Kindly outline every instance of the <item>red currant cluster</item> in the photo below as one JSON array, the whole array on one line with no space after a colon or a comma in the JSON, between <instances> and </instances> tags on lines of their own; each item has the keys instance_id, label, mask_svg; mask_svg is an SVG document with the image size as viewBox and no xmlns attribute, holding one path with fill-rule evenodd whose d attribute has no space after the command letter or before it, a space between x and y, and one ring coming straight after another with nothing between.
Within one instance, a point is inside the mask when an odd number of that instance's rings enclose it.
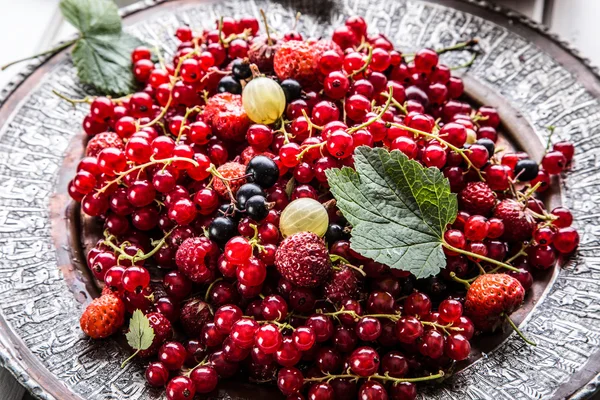
<instances>
[{"instance_id":1,"label":"red currant cluster","mask_svg":"<svg viewBox=\"0 0 600 400\"><path fill-rule=\"evenodd\" d=\"M501 272L514 276L527 291L533 282L530 266L543 270L554 265L558 254L570 254L580 242L569 211L561 206L548 213L535 195L548 189L551 175L560 174L573 159L573 144L556 142L539 165L523 152L504 153L496 147L500 118L494 107L474 107L463 99L463 84L438 57L443 51L472 51L475 40L437 51L425 48L412 55L399 53L382 34L367 34L367 25L361 17L352 17L334 31L332 39L305 40L294 29L282 36L258 35L259 23L255 18L223 18L199 36L186 26L175 31L180 43L171 63L154 63L150 49L138 47L132 55L134 73L144 90L121 98L98 97L90 100L90 112L83 123L90 140L68 190L85 214L104 221L104 236L86 257L94 276L122 301L128 314L140 309L148 318L155 334L152 346L138 355L159 358L147 366L146 379L151 386L166 387L168 400L188 399L215 389L218 381L242 371L254 382L276 381L280 391L290 399L388 399L415 399L416 382L441 378L455 361L468 359L476 326L472 315L463 315L465 288L482 274ZM377 146L399 151L425 166L440 169L458 195L460 209L453 225L443 236L448 266L437 276L423 279L365 258L350 248L351 227L337 209L327 184L326 169L352 165L355 147ZM291 261L282 251L285 228L281 214L291 201L308 198L324 204L324 242L307 226L313 236L303 238L310 261L301 271L287 271L303 257L302 248ZM258 108L244 100L248 90L258 90L247 98L265 100ZM173 329L184 332L187 342L173 342ZM264 72L271 83L250 86ZM297 214L291 226L309 217Z\"/></svg>"}]
</instances>

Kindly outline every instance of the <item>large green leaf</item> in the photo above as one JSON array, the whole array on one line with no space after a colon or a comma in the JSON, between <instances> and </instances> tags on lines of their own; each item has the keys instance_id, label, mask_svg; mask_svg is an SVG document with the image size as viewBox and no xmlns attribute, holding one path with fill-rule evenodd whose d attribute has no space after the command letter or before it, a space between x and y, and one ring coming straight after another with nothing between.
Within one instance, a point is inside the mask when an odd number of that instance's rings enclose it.
<instances>
[{"instance_id":1,"label":"large green leaf","mask_svg":"<svg viewBox=\"0 0 600 400\"><path fill-rule=\"evenodd\" d=\"M60 7L62 13L66 20L80 31L82 37L89 37L97 35L101 35L120 34L122 27L121 20L117 5L111 0L61 0Z\"/></svg>"},{"instance_id":2,"label":"large green leaf","mask_svg":"<svg viewBox=\"0 0 600 400\"><path fill-rule=\"evenodd\" d=\"M131 69L131 53L134 48L143 44L139 39L122 31L120 34L102 35L80 38L72 51L72 55L80 80L93 86L102 92L115 95L125 95L135 90L136 84Z\"/></svg>"},{"instance_id":3,"label":"large green leaf","mask_svg":"<svg viewBox=\"0 0 600 400\"><path fill-rule=\"evenodd\" d=\"M418 279L437 274L445 265L445 256L442 249L442 241L446 226L454 221L457 213L457 202L456 195L451 193L448 181L438 169L424 167L415 161L410 160L402 153L398 151L389 152L385 149L362 146L356 149L354 158L356 171L350 168L332 169L326 171L329 184L338 206L353 227L350 247L364 256L395 268L412 272Z\"/></svg>"}]
</instances>

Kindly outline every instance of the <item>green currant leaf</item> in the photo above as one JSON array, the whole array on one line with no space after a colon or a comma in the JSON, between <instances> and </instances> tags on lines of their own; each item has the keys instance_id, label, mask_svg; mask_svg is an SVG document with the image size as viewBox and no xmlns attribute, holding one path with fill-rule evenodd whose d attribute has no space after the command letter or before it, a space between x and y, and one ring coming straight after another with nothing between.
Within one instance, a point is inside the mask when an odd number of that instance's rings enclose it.
<instances>
[{"instance_id":1,"label":"green currant leaf","mask_svg":"<svg viewBox=\"0 0 600 400\"><path fill-rule=\"evenodd\" d=\"M72 57L78 72L79 79L84 83L90 84L103 93L118 95L123 95L133 92L137 86L132 72L130 56L133 49L143 44L139 39L125 32L118 34L102 35L80 38L72 52Z\"/></svg>"},{"instance_id":2,"label":"green currant leaf","mask_svg":"<svg viewBox=\"0 0 600 400\"><path fill-rule=\"evenodd\" d=\"M61 0L59 5L64 18L81 32L83 38L97 35L118 34L121 32L122 26L118 8L116 4L111 0Z\"/></svg>"},{"instance_id":3,"label":"green currant leaf","mask_svg":"<svg viewBox=\"0 0 600 400\"><path fill-rule=\"evenodd\" d=\"M138 351L145 350L151 346L155 336L154 330L150 325L148 318L138 309L132 315L129 326L129 331L126 335L127 342L132 348Z\"/></svg>"},{"instance_id":4,"label":"green currant leaf","mask_svg":"<svg viewBox=\"0 0 600 400\"><path fill-rule=\"evenodd\" d=\"M454 221L458 210L456 195L451 193L448 181L437 168L426 168L417 162L409 159L399 151L390 152L383 148L371 148L362 145L355 150L354 160L356 170L346 167L339 169L328 169L326 173L330 187L339 208L353 227L350 247L364 256L394 268L411 272L419 279L437 274L445 265L445 256L442 249L442 241L446 226Z\"/></svg>"}]
</instances>

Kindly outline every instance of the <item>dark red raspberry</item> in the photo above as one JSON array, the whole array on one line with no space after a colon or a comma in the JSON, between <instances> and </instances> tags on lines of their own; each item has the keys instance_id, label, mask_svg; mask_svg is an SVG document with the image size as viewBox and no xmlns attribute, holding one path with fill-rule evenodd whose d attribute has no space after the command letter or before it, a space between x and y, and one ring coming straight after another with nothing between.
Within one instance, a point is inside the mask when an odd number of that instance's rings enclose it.
<instances>
[{"instance_id":1,"label":"dark red raspberry","mask_svg":"<svg viewBox=\"0 0 600 400\"><path fill-rule=\"evenodd\" d=\"M471 214L487 216L491 213L496 203L496 198L494 193L485 182L471 182L459 193L460 207Z\"/></svg>"},{"instance_id":2,"label":"dark red raspberry","mask_svg":"<svg viewBox=\"0 0 600 400\"><path fill-rule=\"evenodd\" d=\"M246 183L246 179L236 179L245 175L246 166L234 161L223 164L216 170L221 174L223 178L230 179L235 179L228 181L229 186L234 196L239 188L241 186ZM221 197L228 199L229 195L226 187L223 181L217 177L215 177L213 183L213 188Z\"/></svg>"},{"instance_id":3,"label":"dark red raspberry","mask_svg":"<svg viewBox=\"0 0 600 400\"><path fill-rule=\"evenodd\" d=\"M336 270L325 284L323 288L324 296L328 299L334 302L339 302L346 299L356 299L358 296L358 280L350 267L342 266L340 270Z\"/></svg>"},{"instance_id":4,"label":"dark red raspberry","mask_svg":"<svg viewBox=\"0 0 600 400\"><path fill-rule=\"evenodd\" d=\"M90 156L94 157L98 155L101 151L107 148L112 147L122 150L124 149L124 144L122 140L116 133L112 132L104 132L98 134L90 139L86 147L86 156Z\"/></svg>"},{"instance_id":5,"label":"dark red raspberry","mask_svg":"<svg viewBox=\"0 0 600 400\"><path fill-rule=\"evenodd\" d=\"M199 337L204 326L207 321L212 321L213 316L209 305L200 298L196 297L189 300L182 306L180 320L183 327L187 335L193 337Z\"/></svg>"},{"instance_id":6,"label":"dark red raspberry","mask_svg":"<svg viewBox=\"0 0 600 400\"><path fill-rule=\"evenodd\" d=\"M193 237L185 240L178 249L176 255L176 264L181 272L194 282L201 283L206 281L209 266L213 262L212 258L213 248L214 244L206 237Z\"/></svg>"},{"instance_id":7,"label":"dark red raspberry","mask_svg":"<svg viewBox=\"0 0 600 400\"><path fill-rule=\"evenodd\" d=\"M154 312L146 315L149 321L151 327L154 331L154 338L150 347L146 350L140 351L139 355L142 357L149 357L155 355L163 344L167 341L171 340L173 336L173 330L170 321L162 314L158 312Z\"/></svg>"},{"instance_id":8,"label":"dark red raspberry","mask_svg":"<svg viewBox=\"0 0 600 400\"><path fill-rule=\"evenodd\" d=\"M531 240L535 224L533 218L525 212L523 206L515 200L509 199L505 199L498 204L494 212L494 217L501 219L504 225L504 233L501 238L509 242L521 242Z\"/></svg>"},{"instance_id":9,"label":"dark red raspberry","mask_svg":"<svg viewBox=\"0 0 600 400\"><path fill-rule=\"evenodd\" d=\"M328 252L326 247L324 241L315 234L311 232L301 232L290 236L282 242L276 253L276 266L281 275L286 279L296 285L306 287L315 287L321 285L329 275L331 271L331 264Z\"/></svg>"}]
</instances>

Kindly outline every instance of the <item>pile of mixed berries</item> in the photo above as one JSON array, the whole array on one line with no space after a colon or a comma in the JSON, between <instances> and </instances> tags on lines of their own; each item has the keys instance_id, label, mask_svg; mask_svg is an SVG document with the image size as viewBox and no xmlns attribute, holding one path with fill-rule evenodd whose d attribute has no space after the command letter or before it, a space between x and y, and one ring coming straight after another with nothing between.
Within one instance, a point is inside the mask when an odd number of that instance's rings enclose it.
<instances>
[{"instance_id":1,"label":"pile of mixed berries","mask_svg":"<svg viewBox=\"0 0 600 400\"><path fill-rule=\"evenodd\" d=\"M504 326L510 313L519 308L533 283L532 270L553 268L559 256L573 252L579 241L569 210L560 207L548 212L536 196L549 188L552 178L570 165L574 145L560 141L547 150L540 165L522 152L508 152L496 147L500 118L494 107L475 107L464 100L462 81L437 59L442 50L423 49L413 54L401 54L383 34L368 34L364 18L352 16L327 39L306 39L293 30L280 36L268 31L261 35L257 18L225 18L218 20L215 29L195 33L185 25L175 31L180 44L170 64L143 46L132 53L133 71L143 90L121 98L94 97L83 127L89 138L85 154L69 187L70 196L81 204L82 212L104 223L104 236L86 256L90 270L103 286L102 296L92 301L81 317L81 329L94 340L129 331L126 315L142 311L154 335L150 346L136 349L137 358L145 361L148 385L165 388L169 400L191 399L197 394L214 391L219 380L238 375L258 383L273 382L288 399L415 399L417 382L442 379L456 361L468 359L473 335ZM353 166L353 151L358 145L399 150L425 167L440 169L458 197L459 209L455 222L444 234L447 267L437 276L422 279L363 257L350 247L352 231L328 189L326 169ZM450 48L468 52L477 47L476 39Z\"/></svg>"}]
</instances>

